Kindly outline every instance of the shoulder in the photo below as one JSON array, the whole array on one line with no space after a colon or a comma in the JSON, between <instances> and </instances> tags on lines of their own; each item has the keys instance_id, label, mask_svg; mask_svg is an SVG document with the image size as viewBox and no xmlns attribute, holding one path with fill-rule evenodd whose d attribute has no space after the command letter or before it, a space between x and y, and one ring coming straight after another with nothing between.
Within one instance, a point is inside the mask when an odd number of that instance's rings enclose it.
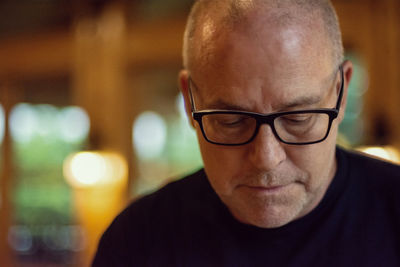
<instances>
[{"instance_id":1,"label":"shoulder","mask_svg":"<svg viewBox=\"0 0 400 267\"><path fill-rule=\"evenodd\" d=\"M167 249L171 244L167 244L174 238L171 229L177 229L182 221L182 216L187 215L187 210L194 206L199 195L204 194L200 191L206 191L207 181L204 171L201 170L193 174L168 184L159 190L153 193L138 199L133 202L118 215L104 233L100 241L93 266L106 266L94 264L100 262L114 263L113 259L117 262L122 262L128 265L133 260L137 263L145 259L151 258L151 255L143 255L159 246Z\"/></svg>"},{"instance_id":2,"label":"shoulder","mask_svg":"<svg viewBox=\"0 0 400 267\"><path fill-rule=\"evenodd\" d=\"M392 251L394 244L398 242L400 218L400 166L392 163L369 156L359 152L341 150L348 164L346 179L347 185L345 189L339 211L348 218L347 225L357 225L354 229L355 236L364 237L359 240L364 240L368 239L371 241L369 246L376 246L378 253L388 252Z\"/></svg>"},{"instance_id":3,"label":"shoulder","mask_svg":"<svg viewBox=\"0 0 400 267\"><path fill-rule=\"evenodd\" d=\"M400 165L395 164L388 161L383 160L361 152L355 151L349 151L339 148L346 156L350 164L350 167L353 172L359 173L365 175L369 177L378 177L388 179L395 179L394 182L400 182Z\"/></svg>"},{"instance_id":4,"label":"shoulder","mask_svg":"<svg viewBox=\"0 0 400 267\"><path fill-rule=\"evenodd\" d=\"M361 189L363 188L368 190L371 195L379 195L386 198L394 198L400 200L400 166L371 156L357 151L348 151L338 148L340 154L341 152L348 163L348 177L354 182L357 187Z\"/></svg>"}]
</instances>

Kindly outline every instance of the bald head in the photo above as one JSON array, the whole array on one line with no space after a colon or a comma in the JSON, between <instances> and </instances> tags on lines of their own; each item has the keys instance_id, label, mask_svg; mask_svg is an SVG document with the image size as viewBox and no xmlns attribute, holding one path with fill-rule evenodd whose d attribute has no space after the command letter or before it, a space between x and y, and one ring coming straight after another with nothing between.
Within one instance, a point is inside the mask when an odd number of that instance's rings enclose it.
<instances>
[{"instance_id":1,"label":"bald head","mask_svg":"<svg viewBox=\"0 0 400 267\"><path fill-rule=\"evenodd\" d=\"M329 47L334 67L337 67L343 60L343 48L340 29L337 17L334 9L329 0L217 0L197 0L195 3L189 16L184 38L183 61L185 68L191 69L193 64L201 64L200 60L207 58L208 48L212 42L222 34L232 32L239 31L254 38L258 38L257 33L261 31L266 27L289 28L293 26L297 28L297 32L301 31L310 33L318 38L322 37ZM196 50L203 53L196 53ZM315 33L319 33L317 37Z\"/></svg>"}]
</instances>

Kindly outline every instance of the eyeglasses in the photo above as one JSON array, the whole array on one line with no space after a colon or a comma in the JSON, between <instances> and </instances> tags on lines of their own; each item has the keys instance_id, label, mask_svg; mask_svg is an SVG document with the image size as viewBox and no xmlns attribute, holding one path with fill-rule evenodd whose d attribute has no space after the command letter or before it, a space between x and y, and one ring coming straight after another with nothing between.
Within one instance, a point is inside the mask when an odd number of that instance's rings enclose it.
<instances>
[{"instance_id":1,"label":"eyeglasses","mask_svg":"<svg viewBox=\"0 0 400 267\"><path fill-rule=\"evenodd\" d=\"M271 128L273 133L278 140L283 143L293 145L305 145L317 143L324 141L329 134L333 120L337 118L339 111L343 94L344 78L342 64L339 68L341 80L340 90L337 102L336 107L331 109L326 108L281 112L266 114L251 112L231 110L208 110L196 111L195 109L191 86L197 86L189 76L189 92L193 119L197 121L204 137L210 143L219 145L234 146L248 144L257 136L260 126L267 123Z\"/></svg>"}]
</instances>

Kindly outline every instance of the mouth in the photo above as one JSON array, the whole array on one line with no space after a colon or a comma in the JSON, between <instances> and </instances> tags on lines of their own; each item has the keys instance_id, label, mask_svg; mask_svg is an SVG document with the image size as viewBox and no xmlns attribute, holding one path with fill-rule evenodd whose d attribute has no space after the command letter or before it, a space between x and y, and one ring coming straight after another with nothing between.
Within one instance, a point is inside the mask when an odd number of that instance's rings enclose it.
<instances>
[{"instance_id":1,"label":"mouth","mask_svg":"<svg viewBox=\"0 0 400 267\"><path fill-rule=\"evenodd\" d=\"M287 188L290 184L286 185L282 185L270 186L255 186L243 185L239 186L246 190L250 191L254 193L271 194L276 194L280 193Z\"/></svg>"}]
</instances>

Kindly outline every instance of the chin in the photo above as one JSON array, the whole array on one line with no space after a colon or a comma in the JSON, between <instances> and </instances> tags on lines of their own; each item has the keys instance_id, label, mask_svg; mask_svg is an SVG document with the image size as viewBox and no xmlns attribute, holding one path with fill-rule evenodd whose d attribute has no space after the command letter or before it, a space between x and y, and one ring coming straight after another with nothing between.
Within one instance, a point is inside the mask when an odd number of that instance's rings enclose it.
<instances>
[{"instance_id":1,"label":"chin","mask_svg":"<svg viewBox=\"0 0 400 267\"><path fill-rule=\"evenodd\" d=\"M261 228L276 228L281 227L301 217L302 212L304 208L304 201L298 200L297 203L282 203L278 204L266 203L259 203L254 205L248 205L248 202L241 205L228 205L226 206L236 207L232 209L228 208L233 216L240 222L246 224L255 226Z\"/></svg>"},{"instance_id":2,"label":"chin","mask_svg":"<svg viewBox=\"0 0 400 267\"><path fill-rule=\"evenodd\" d=\"M295 220L296 217L290 216L275 216L268 215L264 216L261 216L261 218L256 218L251 222L247 223L249 224L260 228L269 228L267 229L277 228L281 227L289 223L294 220Z\"/></svg>"},{"instance_id":3,"label":"chin","mask_svg":"<svg viewBox=\"0 0 400 267\"><path fill-rule=\"evenodd\" d=\"M248 224L253 225L260 228L278 228L283 226L297 219L298 217L298 212L294 212L292 211L290 212L282 210L278 210L280 211L273 211L259 212L262 214L253 214L249 219L247 223Z\"/></svg>"}]
</instances>

